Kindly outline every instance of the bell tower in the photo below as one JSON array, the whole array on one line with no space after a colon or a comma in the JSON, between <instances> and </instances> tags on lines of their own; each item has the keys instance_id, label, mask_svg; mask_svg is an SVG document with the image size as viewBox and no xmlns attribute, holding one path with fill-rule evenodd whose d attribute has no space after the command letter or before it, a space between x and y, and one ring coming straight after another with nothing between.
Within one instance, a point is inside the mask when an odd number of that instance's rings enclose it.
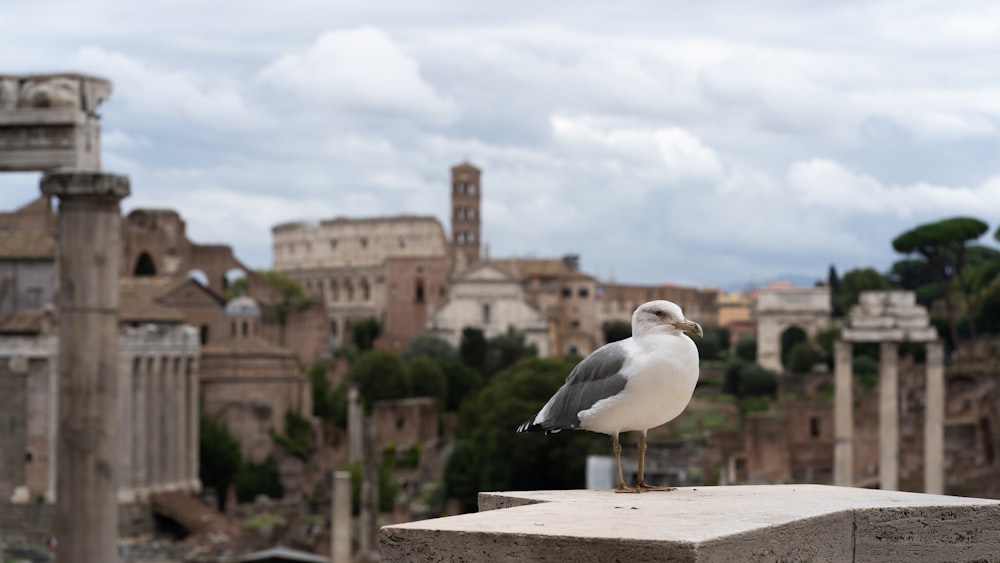
<instances>
[{"instance_id":1,"label":"bell tower","mask_svg":"<svg viewBox=\"0 0 1000 563\"><path fill-rule=\"evenodd\" d=\"M480 211L481 193L481 171L470 163L464 162L451 168L451 241L455 254L456 265L461 269L478 261L480 257L481 233L481 215Z\"/></svg>"}]
</instances>

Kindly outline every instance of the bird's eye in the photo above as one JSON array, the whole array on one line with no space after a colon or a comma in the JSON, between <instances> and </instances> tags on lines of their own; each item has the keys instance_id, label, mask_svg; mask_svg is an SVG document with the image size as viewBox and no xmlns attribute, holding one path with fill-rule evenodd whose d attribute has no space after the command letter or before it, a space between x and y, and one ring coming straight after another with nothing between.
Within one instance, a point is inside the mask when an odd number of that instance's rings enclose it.
<instances>
[{"instance_id":1,"label":"bird's eye","mask_svg":"<svg viewBox=\"0 0 1000 563\"><path fill-rule=\"evenodd\" d=\"M659 310L653 312L658 317L662 318L664 316L664 312Z\"/></svg>"}]
</instances>

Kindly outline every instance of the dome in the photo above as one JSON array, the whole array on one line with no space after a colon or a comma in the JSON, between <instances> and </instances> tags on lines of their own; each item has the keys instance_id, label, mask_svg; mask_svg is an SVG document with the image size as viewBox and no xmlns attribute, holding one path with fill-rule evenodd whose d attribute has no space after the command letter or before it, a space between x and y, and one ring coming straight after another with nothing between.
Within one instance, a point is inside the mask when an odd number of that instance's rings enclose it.
<instances>
[{"instance_id":1,"label":"dome","mask_svg":"<svg viewBox=\"0 0 1000 563\"><path fill-rule=\"evenodd\" d=\"M228 302L225 307L225 314L229 317L248 317L259 318L261 315L261 309L257 302L252 298L245 296L241 296L233 299Z\"/></svg>"}]
</instances>

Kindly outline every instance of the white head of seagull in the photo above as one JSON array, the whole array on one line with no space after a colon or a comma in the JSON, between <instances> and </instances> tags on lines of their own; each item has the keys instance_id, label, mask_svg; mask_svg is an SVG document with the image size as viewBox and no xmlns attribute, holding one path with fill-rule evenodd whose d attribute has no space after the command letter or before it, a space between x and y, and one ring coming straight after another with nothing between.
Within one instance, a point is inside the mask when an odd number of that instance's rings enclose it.
<instances>
[{"instance_id":1,"label":"white head of seagull","mask_svg":"<svg viewBox=\"0 0 1000 563\"><path fill-rule=\"evenodd\" d=\"M563 430L580 429L612 435L618 478L617 492L636 492L644 490L667 490L662 487L647 484L644 479L644 462L647 430L671 421L682 412L690 400L698 379L699 367L698 351L693 341L681 334L685 331L702 337L703 331L699 324L685 318L680 307L668 301L660 300L646 303L637 308L632 317L632 336L600 347L585 358L571 371L563 385L536 414L517 428L517 432L536 432L555 433ZM625 431L639 431L638 471L634 489L625 485L621 467L619 433Z\"/></svg>"},{"instance_id":2,"label":"white head of seagull","mask_svg":"<svg viewBox=\"0 0 1000 563\"><path fill-rule=\"evenodd\" d=\"M632 316L631 324L633 337L640 337L652 334L660 334L679 335L683 332L688 332L703 337L703 331L699 324L685 318L680 307L672 302L660 300L645 303L636 309Z\"/></svg>"}]
</instances>

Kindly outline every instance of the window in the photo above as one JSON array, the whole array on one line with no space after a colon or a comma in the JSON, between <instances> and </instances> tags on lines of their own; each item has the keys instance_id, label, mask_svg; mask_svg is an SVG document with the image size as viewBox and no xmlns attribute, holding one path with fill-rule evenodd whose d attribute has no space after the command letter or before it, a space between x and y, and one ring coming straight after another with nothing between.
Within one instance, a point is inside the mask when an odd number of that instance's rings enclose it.
<instances>
[{"instance_id":1,"label":"window","mask_svg":"<svg viewBox=\"0 0 1000 563\"><path fill-rule=\"evenodd\" d=\"M469 195L475 195L476 191L476 186L472 183L471 182L466 184L466 194Z\"/></svg>"},{"instance_id":2,"label":"window","mask_svg":"<svg viewBox=\"0 0 1000 563\"><path fill-rule=\"evenodd\" d=\"M464 233L462 232L456 232L454 236L456 244L457 243L463 243L464 241Z\"/></svg>"},{"instance_id":3,"label":"window","mask_svg":"<svg viewBox=\"0 0 1000 563\"><path fill-rule=\"evenodd\" d=\"M423 279L417 279L415 282L415 303L425 303L425 284Z\"/></svg>"},{"instance_id":4,"label":"window","mask_svg":"<svg viewBox=\"0 0 1000 563\"><path fill-rule=\"evenodd\" d=\"M491 315L491 307L489 303L483 303L482 306L482 315L484 324L489 324Z\"/></svg>"},{"instance_id":5,"label":"window","mask_svg":"<svg viewBox=\"0 0 1000 563\"><path fill-rule=\"evenodd\" d=\"M561 290L561 294L563 298L569 298L572 296L572 292L571 288L565 287Z\"/></svg>"},{"instance_id":6,"label":"window","mask_svg":"<svg viewBox=\"0 0 1000 563\"><path fill-rule=\"evenodd\" d=\"M471 232L467 232L469 233L466 233L466 242L470 243L474 243L476 239L475 233Z\"/></svg>"},{"instance_id":7,"label":"window","mask_svg":"<svg viewBox=\"0 0 1000 563\"><path fill-rule=\"evenodd\" d=\"M337 247L337 239L331 239L330 242L331 249L334 249L334 251Z\"/></svg>"},{"instance_id":8,"label":"window","mask_svg":"<svg viewBox=\"0 0 1000 563\"><path fill-rule=\"evenodd\" d=\"M567 353L570 355L579 355L579 350L577 346L575 345L570 345L568 348Z\"/></svg>"},{"instance_id":9,"label":"window","mask_svg":"<svg viewBox=\"0 0 1000 563\"><path fill-rule=\"evenodd\" d=\"M812 417L810 420L810 437L820 437L820 420L816 417Z\"/></svg>"},{"instance_id":10,"label":"window","mask_svg":"<svg viewBox=\"0 0 1000 563\"><path fill-rule=\"evenodd\" d=\"M458 220L462 220L465 218L464 209L459 207L455 209L455 218Z\"/></svg>"},{"instance_id":11,"label":"window","mask_svg":"<svg viewBox=\"0 0 1000 563\"><path fill-rule=\"evenodd\" d=\"M332 320L329 325L330 335L335 337L336 335L337 337L337 324L336 320Z\"/></svg>"},{"instance_id":12,"label":"window","mask_svg":"<svg viewBox=\"0 0 1000 563\"><path fill-rule=\"evenodd\" d=\"M367 280L362 280L361 284L362 294L362 300L366 302L370 300L371 295L370 294L370 287Z\"/></svg>"},{"instance_id":13,"label":"window","mask_svg":"<svg viewBox=\"0 0 1000 563\"><path fill-rule=\"evenodd\" d=\"M360 240L360 244L361 248L366 249L368 246L368 238L366 237L361 237Z\"/></svg>"},{"instance_id":14,"label":"window","mask_svg":"<svg viewBox=\"0 0 1000 563\"><path fill-rule=\"evenodd\" d=\"M247 335L248 337L248 331L249 327L247 321L243 321L242 324L242 336L246 337Z\"/></svg>"},{"instance_id":15,"label":"window","mask_svg":"<svg viewBox=\"0 0 1000 563\"><path fill-rule=\"evenodd\" d=\"M398 241L399 239L399 245L401 248L407 246L407 237L404 235L400 235Z\"/></svg>"},{"instance_id":16,"label":"window","mask_svg":"<svg viewBox=\"0 0 1000 563\"><path fill-rule=\"evenodd\" d=\"M586 287L580 287L578 291L578 296L581 298L585 298L589 297L589 289Z\"/></svg>"},{"instance_id":17,"label":"window","mask_svg":"<svg viewBox=\"0 0 1000 563\"><path fill-rule=\"evenodd\" d=\"M579 320L575 319L573 321L572 319L571 326L574 328L579 328L581 323L580 322Z\"/></svg>"},{"instance_id":18,"label":"window","mask_svg":"<svg viewBox=\"0 0 1000 563\"><path fill-rule=\"evenodd\" d=\"M208 325L201 325L199 330L200 338L200 342L202 345L207 344L210 336L209 327Z\"/></svg>"},{"instance_id":19,"label":"window","mask_svg":"<svg viewBox=\"0 0 1000 563\"><path fill-rule=\"evenodd\" d=\"M467 219L472 220L474 220L476 215L475 209L470 207L471 208L467 208L465 214Z\"/></svg>"}]
</instances>

